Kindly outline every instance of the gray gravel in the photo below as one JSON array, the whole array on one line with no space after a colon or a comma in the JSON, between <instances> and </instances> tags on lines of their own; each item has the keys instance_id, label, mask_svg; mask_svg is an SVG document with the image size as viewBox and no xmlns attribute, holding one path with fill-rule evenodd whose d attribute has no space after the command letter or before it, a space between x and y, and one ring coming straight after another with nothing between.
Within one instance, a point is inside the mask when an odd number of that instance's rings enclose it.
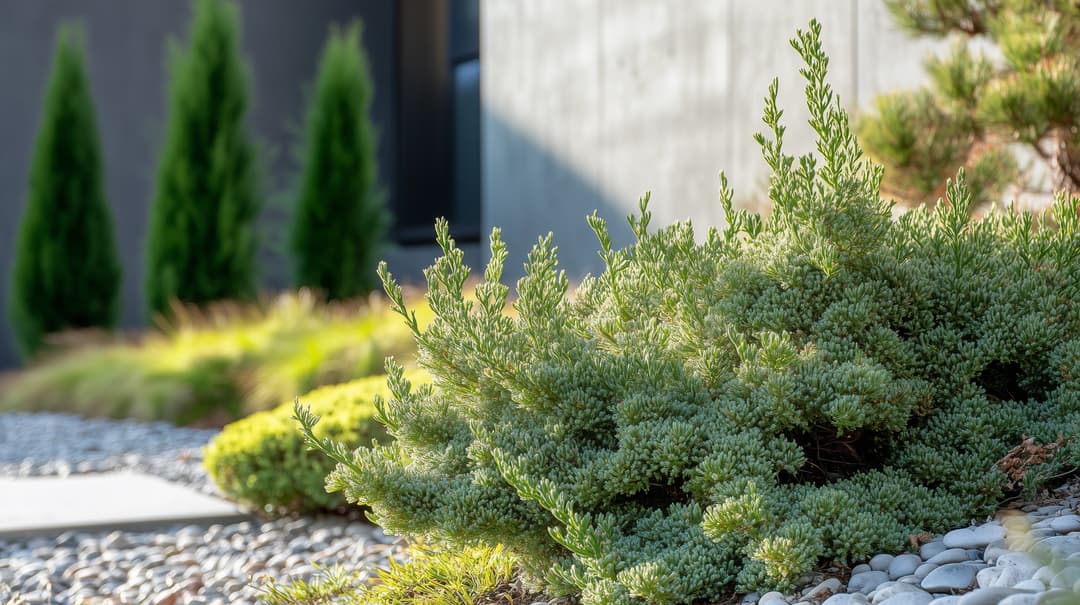
<instances>
[{"instance_id":1,"label":"gray gravel","mask_svg":"<svg viewBox=\"0 0 1080 605\"><path fill-rule=\"evenodd\" d=\"M406 547L370 524L336 516L227 524L172 526L152 530L97 532L69 532L59 535L0 541L0 605L112 605L215 605L256 603L265 580L309 579L318 569L337 565L369 575L374 568L405 557ZM217 431L179 428L163 423L85 419L67 414L0 414L0 477L53 476L130 469L152 474L212 494L219 494L202 467L202 449Z\"/></svg>"},{"instance_id":2,"label":"gray gravel","mask_svg":"<svg viewBox=\"0 0 1080 605\"><path fill-rule=\"evenodd\" d=\"M220 494L202 467L202 449L218 431L176 427L167 423L148 423L129 420L88 419L68 414L0 413L0 477L55 476L121 470L137 470L189 486L202 492L215 495Z\"/></svg>"}]
</instances>

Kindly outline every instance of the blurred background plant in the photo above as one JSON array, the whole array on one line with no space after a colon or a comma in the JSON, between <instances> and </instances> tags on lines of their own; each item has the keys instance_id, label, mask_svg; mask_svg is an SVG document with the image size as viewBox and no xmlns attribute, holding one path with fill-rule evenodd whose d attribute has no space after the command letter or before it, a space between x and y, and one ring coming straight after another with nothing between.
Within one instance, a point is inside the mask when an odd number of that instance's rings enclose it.
<instances>
[{"instance_id":1,"label":"blurred background plant","mask_svg":"<svg viewBox=\"0 0 1080 605\"><path fill-rule=\"evenodd\" d=\"M317 289L332 301L370 293L376 284L373 268L378 260L377 255L389 218L383 193L378 190L376 180L375 133L369 117L373 86L367 61L361 50L360 23L354 23L342 32L332 29L322 54L314 98L308 111L306 139L301 159L303 170L299 178L296 215L292 225L292 244L297 263L297 286Z\"/></svg>"},{"instance_id":2,"label":"blurred background plant","mask_svg":"<svg viewBox=\"0 0 1080 605\"><path fill-rule=\"evenodd\" d=\"M26 209L21 221L12 276L9 312L21 352L28 358L40 350L48 333L64 330L95 327L111 327L116 321L121 270L114 240L113 225L104 190L102 161L94 108L84 64L82 31L72 24L59 29L43 115L34 151Z\"/></svg>"},{"instance_id":3,"label":"blurred background plant","mask_svg":"<svg viewBox=\"0 0 1080 605\"><path fill-rule=\"evenodd\" d=\"M384 356L411 359L415 347L410 333L380 299L330 304L321 303L308 291L284 295L264 305L223 302L203 308L177 305L161 329L128 342L102 338L99 334L77 335L56 339L68 345L23 370L7 375L0 385L0 411L47 411L189 423L202 419L214 425L283 402L320 385L337 383L382 372Z\"/></svg>"},{"instance_id":4,"label":"blurred background plant","mask_svg":"<svg viewBox=\"0 0 1080 605\"><path fill-rule=\"evenodd\" d=\"M236 6L221 0L197 0L187 53L171 48L172 55L169 112L166 140L158 166L157 187L151 209L147 254L146 294L151 313L168 313L174 300L202 304L224 299L250 299L255 295L256 218L260 207L255 154L245 123L248 101L246 68L239 55L239 38Z\"/></svg>"},{"instance_id":5,"label":"blurred background plant","mask_svg":"<svg viewBox=\"0 0 1080 605\"><path fill-rule=\"evenodd\" d=\"M913 35L955 38L953 52L926 60L928 84L919 89L886 94L875 99L875 112L860 121L859 136L870 157L886 165L883 192L905 205L932 204L944 196L945 181L963 166L978 206L1000 201L1006 192L1044 198L1051 191L1080 192L1080 6L1071 1L983 0L974 2L951 0L885 0L897 23Z\"/></svg>"}]
</instances>

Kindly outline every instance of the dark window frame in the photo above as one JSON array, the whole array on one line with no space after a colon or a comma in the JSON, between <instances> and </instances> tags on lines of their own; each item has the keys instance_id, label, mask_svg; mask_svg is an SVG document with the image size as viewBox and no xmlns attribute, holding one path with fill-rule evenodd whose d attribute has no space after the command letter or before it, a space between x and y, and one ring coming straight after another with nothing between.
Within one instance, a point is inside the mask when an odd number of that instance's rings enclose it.
<instances>
[{"instance_id":1,"label":"dark window frame","mask_svg":"<svg viewBox=\"0 0 1080 605\"><path fill-rule=\"evenodd\" d=\"M478 42L476 52L453 54L451 35L451 0L399 0L396 4L397 55L396 59L398 108L395 127L397 142L396 194L392 206L394 217L392 237L400 245L429 244L434 242L434 220L439 217L449 218L452 236L459 242L474 242L480 239L481 224L460 223L453 214L455 208L454 149L455 140L454 69L461 63L479 59Z\"/></svg>"}]
</instances>

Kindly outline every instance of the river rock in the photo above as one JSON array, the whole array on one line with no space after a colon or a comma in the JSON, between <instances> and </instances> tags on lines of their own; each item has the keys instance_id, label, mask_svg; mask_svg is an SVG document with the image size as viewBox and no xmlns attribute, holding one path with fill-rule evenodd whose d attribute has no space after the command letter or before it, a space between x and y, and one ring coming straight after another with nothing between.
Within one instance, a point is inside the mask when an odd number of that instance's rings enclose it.
<instances>
[{"instance_id":1,"label":"river rock","mask_svg":"<svg viewBox=\"0 0 1080 605\"><path fill-rule=\"evenodd\" d=\"M883 571L874 570L853 575L848 583L848 592L857 592L867 594L875 590L879 586L888 580L888 574Z\"/></svg>"},{"instance_id":2,"label":"river rock","mask_svg":"<svg viewBox=\"0 0 1080 605\"><path fill-rule=\"evenodd\" d=\"M878 554L870 559L869 565L873 571L887 571L895 556L888 554Z\"/></svg>"},{"instance_id":3,"label":"river rock","mask_svg":"<svg viewBox=\"0 0 1080 605\"><path fill-rule=\"evenodd\" d=\"M841 593L831 596L822 603L822 605L867 605L869 602L864 594L860 593Z\"/></svg>"},{"instance_id":4,"label":"river rock","mask_svg":"<svg viewBox=\"0 0 1080 605\"><path fill-rule=\"evenodd\" d=\"M967 549L976 548L982 548L997 540L1003 539L1007 533L1001 525L988 523L976 527L959 529L948 532L943 538L943 542L946 547Z\"/></svg>"},{"instance_id":5,"label":"river rock","mask_svg":"<svg viewBox=\"0 0 1080 605\"><path fill-rule=\"evenodd\" d=\"M906 576L913 574L916 569L922 564L922 560L918 555L910 554L902 554L895 557L890 563L887 570L890 578L894 580Z\"/></svg>"},{"instance_id":6,"label":"river rock","mask_svg":"<svg viewBox=\"0 0 1080 605\"><path fill-rule=\"evenodd\" d=\"M970 560L966 550L961 548L950 548L939 553L925 562L937 565L942 565L952 563L960 563Z\"/></svg>"},{"instance_id":7,"label":"river rock","mask_svg":"<svg viewBox=\"0 0 1080 605\"><path fill-rule=\"evenodd\" d=\"M1075 531L1080 531L1080 516L1074 514L1053 518L1049 525L1051 529L1059 533L1067 533Z\"/></svg>"},{"instance_id":8,"label":"river rock","mask_svg":"<svg viewBox=\"0 0 1080 605\"><path fill-rule=\"evenodd\" d=\"M932 571L938 567L938 565L930 563L923 563L913 572L913 576L917 578L922 579Z\"/></svg>"},{"instance_id":9,"label":"river rock","mask_svg":"<svg viewBox=\"0 0 1080 605\"><path fill-rule=\"evenodd\" d=\"M920 556L924 561L928 561L938 554L948 549L940 539L939 539L923 544L920 548Z\"/></svg>"},{"instance_id":10,"label":"river rock","mask_svg":"<svg viewBox=\"0 0 1080 605\"><path fill-rule=\"evenodd\" d=\"M1020 593L1005 597L998 602L998 605L1035 605L1039 603L1041 595L1034 593Z\"/></svg>"},{"instance_id":11,"label":"river rock","mask_svg":"<svg viewBox=\"0 0 1080 605\"><path fill-rule=\"evenodd\" d=\"M961 596L958 605L995 605L1004 598L1016 594L1021 594L1024 592L1013 588L1003 587L989 587L987 588L979 588Z\"/></svg>"},{"instance_id":12,"label":"river rock","mask_svg":"<svg viewBox=\"0 0 1080 605\"><path fill-rule=\"evenodd\" d=\"M921 582L921 587L928 592L947 592L967 589L973 585L977 571L974 566L962 563L945 564L930 572Z\"/></svg>"},{"instance_id":13,"label":"river rock","mask_svg":"<svg viewBox=\"0 0 1080 605\"><path fill-rule=\"evenodd\" d=\"M878 605L926 605L933 601L934 597L928 593L921 591L917 592L906 592L897 594L885 600L881 601Z\"/></svg>"}]
</instances>

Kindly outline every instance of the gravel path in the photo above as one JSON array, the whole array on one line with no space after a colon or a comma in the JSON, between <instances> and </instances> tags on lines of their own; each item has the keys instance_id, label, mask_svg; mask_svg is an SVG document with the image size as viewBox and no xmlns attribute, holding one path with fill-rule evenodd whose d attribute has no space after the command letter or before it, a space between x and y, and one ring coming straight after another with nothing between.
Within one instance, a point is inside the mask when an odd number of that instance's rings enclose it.
<instances>
[{"instance_id":1,"label":"gravel path","mask_svg":"<svg viewBox=\"0 0 1080 605\"><path fill-rule=\"evenodd\" d=\"M223 525L168 527L156 531L73 533L0 543L0 603L201 605L256 604L263 578L307 578L317 571L313 564L325 567L340 564L363 573L405 556L405 547L369 524L338 518L305 518ZM914 553L882 553L846 572L808 574L797 592L746 595L742 605L1038 605L1067 599L1080 600L1080 483L1073 482L1038 502L992 521L931 538ZM0 476L58 475L134 468L216 494L201 465L201 449L215 432L127 421L87 420L55 414L0 414Z\"/></svg>"},{"instance_id":2,"label":"gravel path","mask_svg":"<svg viewBox=\"0 0 1080 605\"><path fill-rule=\"evenodd\" d=\"M0 413L0 477L52 476L121 470L137 470L183 484L208 494L221 495L202 467L202 449L218 431L182 428L165 423L147 423L124 420L86 419L74 415L58 414Z\"/></svg>"},{"instance_id":3,"label":"gravel path","mask_svg":"<svg viewBox=\"0 0 1080 605\"><path fill-rule=\"evenodd\" d=\"M0 604L104 605L108 604L195 605L255 604L265 579L283 580L309 577L318 570L338 564L364 573L404 556L405 546L368 523L336 517L324 517L227 524L172 526L154 530L70 533L0 542ZM202 449L217 431L179 428L163 423L83 419L68 414L0 414L0 477L52 476L131 469L159 476L213 495L220 495L201 465Z\"/></svg>"}]
</instances>

